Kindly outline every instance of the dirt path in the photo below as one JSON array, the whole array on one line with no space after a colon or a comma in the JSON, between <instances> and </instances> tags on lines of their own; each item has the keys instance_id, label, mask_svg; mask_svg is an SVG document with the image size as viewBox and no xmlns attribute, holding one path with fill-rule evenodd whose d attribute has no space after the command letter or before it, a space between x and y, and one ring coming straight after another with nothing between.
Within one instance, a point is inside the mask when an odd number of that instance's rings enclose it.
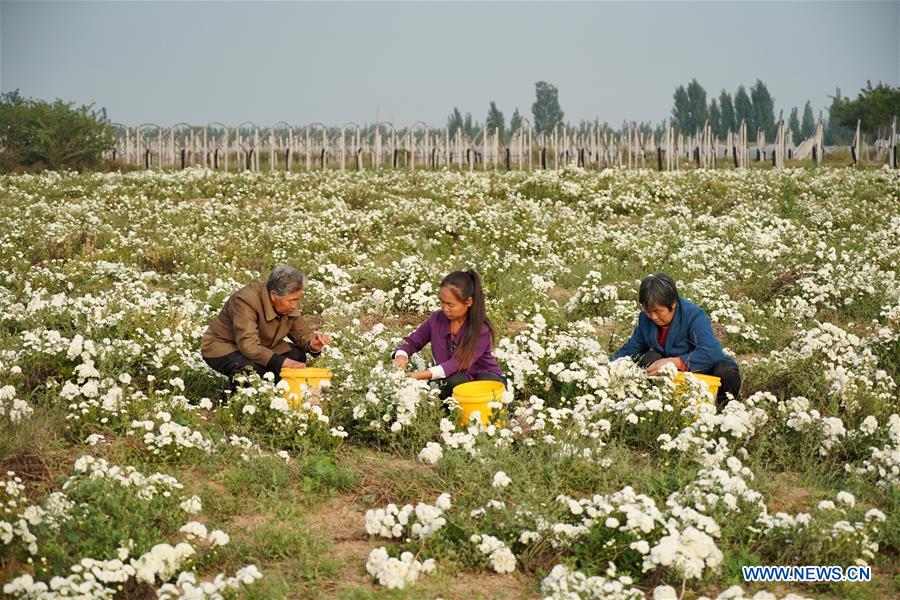
<instances>
[{"instance_id":1,"label":"dirt path","mask_svg":"<svg viewBox=\"0 0 900 600\"><path fill-rule=\"evenodd\" d=\"M355 460L362 475L361 485L351 493L334 497L309 512L309 523L314 524L320 534L328 539L333 545L330 558L339 564L339 572L332 582L324 585L322 591L327 596L349 596L354 590L385 591L372 581L365 569L365 564L371 549L387 544L387 540L369 537L365 531L365 505L375 500L377 505L399 500L396 496L397 479L428 473L432 469L417 462L390 457L376 453L366 453ZM443 598L447 600L480 599L540 598L534 591L534 577L520 573L501 575L487 571L471 572L445 572L439 562L437 573L421 578L410 592L411 597Z\"/></svg>"}]
</instances>

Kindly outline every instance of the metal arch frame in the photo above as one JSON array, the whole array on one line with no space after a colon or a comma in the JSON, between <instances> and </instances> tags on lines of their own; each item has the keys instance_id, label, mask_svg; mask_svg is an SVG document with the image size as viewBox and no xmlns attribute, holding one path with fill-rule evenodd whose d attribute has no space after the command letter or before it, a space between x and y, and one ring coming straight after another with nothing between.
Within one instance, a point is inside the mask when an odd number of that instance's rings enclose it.
<instances>
[{"instance_id":1,"label":"metal arch frame","mask_svg":"<svg viewBox=\"0 0 900 600\"><path fill-rule=\"evenodd\" d=\"M155 123L146 122L139 125L134 128L136 132L142 132L142 138L145 139L147 138L143 135L143 131L148 128L154 128L154 133L160 134L166 130L166 129L159 125ZM148 147L144 149L149 149Z\"/></svg>"},{"instance_id":2,"label":"metal arch frame","mask_svg":"<svg viewBox=\"0 0 900 600\"><path fill-rule=\"evenodd\" d=\"M403 130L413 133L420 131L424 128L425 131L430 134L436 134L438 130L434 128L427 123L421 120L417 120ZM420 125L423 127L418 127Z\"/></svg>"},{"instance_id":3,"label":"metal arch frame","mask_svg":"<svg viewBox=\"0 0 900 600\"><path fill-rule=\"evenodd\" d=\"M212 121L203 126L206 131L209 132L210 127L216 125L221 126L225 133L226 138L231 135L230 128L222 122L216 121ZM222 145L219 144L214 144L213 147L218 148ZM223 152L226 148L222 148ZM215 139L215 136L212 137Z\"/></svg>"},{"instance_id":4,"label":"metal arch frame","mask_svg":"<svg viewBox=\"0 0 900 600\"><path fill-rule=\"evenodd\" d=\"M179 122L169 127L168 130L173 136L174 147L178 149L185 150L188 148L182 143L179 147L178 136L178 131L182 125L186 127L188 132L189 132L195 129L199 129L199 127L190 124L185 122Z\"/></svg>"},{"instance_id":5,"label":"metal arch frame","mask_svg":"<svg viewBox=\"0 0 900 600\"><path fill-rule=\"evenodd\" d=\"M346 130L348 125L352 125L355 131L360 132L360 141L365 140L366 136L362 127L357 123L353 121L349 121L345 123L339 128L342 130Z\"/></svg>"},{"instance_id":6,"label":"metal arch frame","mask_svg":"<svg viewBox=\"0 0 900 600\"><path fill-rule=\"evenodd\" d=\"M253 129L255 132L259 130L259 126L255 122L247 120L239 124L233 128L235 132L240 133L241 129L247 124L252 125Z\"/></svg>"},{"instance_id":7,"label":"metal arch frame","mask_svg":"<svg viewBox=\"0 0 900 600\"><path fill-rule=\"evenodd\" d=\"M327 132L329 128L325 125L319 122L313 122L307 124L302 127L302 131L306 131L308 128L310 132L318 130L316 128L323 130Z\"/></svg>"}]
</instances>

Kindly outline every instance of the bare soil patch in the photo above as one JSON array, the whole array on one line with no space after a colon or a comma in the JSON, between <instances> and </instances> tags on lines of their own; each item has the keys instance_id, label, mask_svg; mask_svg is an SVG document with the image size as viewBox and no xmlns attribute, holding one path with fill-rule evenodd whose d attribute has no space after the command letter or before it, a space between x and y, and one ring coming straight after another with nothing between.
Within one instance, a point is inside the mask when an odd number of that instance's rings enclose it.
<instances>
[{"instance_id":1,"label":"bare soil patch","mask_svg":"<svg viewBox=\"0 0 900 600\"><path fill-rule=\"evenodd\" d=\"M356 504L353 495L344 495L331 499L308 514L310 525L326 535L333 545L330 558L340 565L339 575L331 583L325 585L324 591L328 592L347 585L360 586L368 586L372 583L364 568L369 552L380 544L374 539L370 540L365 531L364 511Z\"/></svg>"},{"instance_id":2,"label":"bare soil patch","mask_svg":"<svg viewBox=\"0 0 900 600\"><path fill-rule=\"evenodd\" d=\"M26 449L6 457L0 463L0 473L15 472L16 476L22 479L27 497L33 502L53 486L52 469L43 456L30 450Z\"/></svg>"},{"instance_id":3,"label":"bare soil patch","mask_svg":"<svg viewBox=\"0 0 900 600\"><path fill-rule=\"evenodd\" d=\"M799 472L780 472L772 475L772 480L769 490L771 494L767 507L771 513L782 512L793 514L810 510L815 494L815 489L798 486Z\"/></svg>"}]
</instances>

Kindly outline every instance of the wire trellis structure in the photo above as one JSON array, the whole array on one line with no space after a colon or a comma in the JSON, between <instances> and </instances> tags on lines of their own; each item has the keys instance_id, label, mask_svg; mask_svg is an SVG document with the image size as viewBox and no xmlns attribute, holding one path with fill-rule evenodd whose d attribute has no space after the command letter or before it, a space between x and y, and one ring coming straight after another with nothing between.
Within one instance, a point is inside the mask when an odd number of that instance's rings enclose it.
<instances>
[{"instance_id":1,"label":"wire trellis structure","mask_svg":"<svg viewBox=\"0 0 900 600\"><path fill-rule=\"evenodd\" d=\"M814 135L796 145L783 120L778 122L775 140L768 144L763 130L757 131L755 145L750 143L747 124L743 120L735 133L730 131L722 140L716 137L709 122L693 133L680 132L668 122L659 138L628 122L617 132L596 124L574 132L559 124L549 132L536 133L529 119L523 119L523 125L504 138L498 128L483 127L472 136L460 129L435 128L419 120L401 129L386 121L366 129L351 121L338 128L316 123L298 126L282 121L263 128L248 120L234 127L216 121L200 126L180 122L167 128L150 122L131 127L116 123L117 142L107 157L124 165L149 169L182 169L194 166L226 171L308 171L316 169L362 170L366 168L504 170L559 169L573 164L583 168L650 168L670 172L689 165L704 168L720 166L747 167L753 162L770 161L775 168L784 168L786 159L811 160L821 166L826 152L823 123L819 119ZM897 117L893 118L892 128L873 144L867 143L858 126L850 150L854 162L886 162L891 168L898 168Z\"/></svg>"}]
</instances>

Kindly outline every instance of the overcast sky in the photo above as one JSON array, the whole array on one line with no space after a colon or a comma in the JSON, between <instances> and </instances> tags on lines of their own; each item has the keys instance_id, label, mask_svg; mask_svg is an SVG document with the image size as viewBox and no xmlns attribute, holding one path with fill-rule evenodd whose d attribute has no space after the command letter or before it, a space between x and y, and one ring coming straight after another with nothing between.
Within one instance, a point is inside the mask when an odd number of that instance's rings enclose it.
<instances>
[{"instance_id":1,"label":"overcast sky","mask_svg":"<svg viewBox=\"0 0 900 600\"><path fill-rule=\"evenodd\" d=\"M659 122L669 115L674 88L696 77L711 96L763 79L775 99L776 113L811 100L816 111L827 107L836 87L853 98L868 80L900 86L900 1L804 2L491 2L329 2L22 2L0 1L0 89L46 99L60 98L107 107L111 120L131 125L223 122L232 126L248 119L264 126L283 120L296 125L317 122L334 125L375 122L376 113L400 126L419 120L442 127L454 105L482 121L493 99L509 120L514 108L529 116L536 80L556 84L567 122L598 118L616 126L627 120Z\"/></svg>"}]
</instances>

